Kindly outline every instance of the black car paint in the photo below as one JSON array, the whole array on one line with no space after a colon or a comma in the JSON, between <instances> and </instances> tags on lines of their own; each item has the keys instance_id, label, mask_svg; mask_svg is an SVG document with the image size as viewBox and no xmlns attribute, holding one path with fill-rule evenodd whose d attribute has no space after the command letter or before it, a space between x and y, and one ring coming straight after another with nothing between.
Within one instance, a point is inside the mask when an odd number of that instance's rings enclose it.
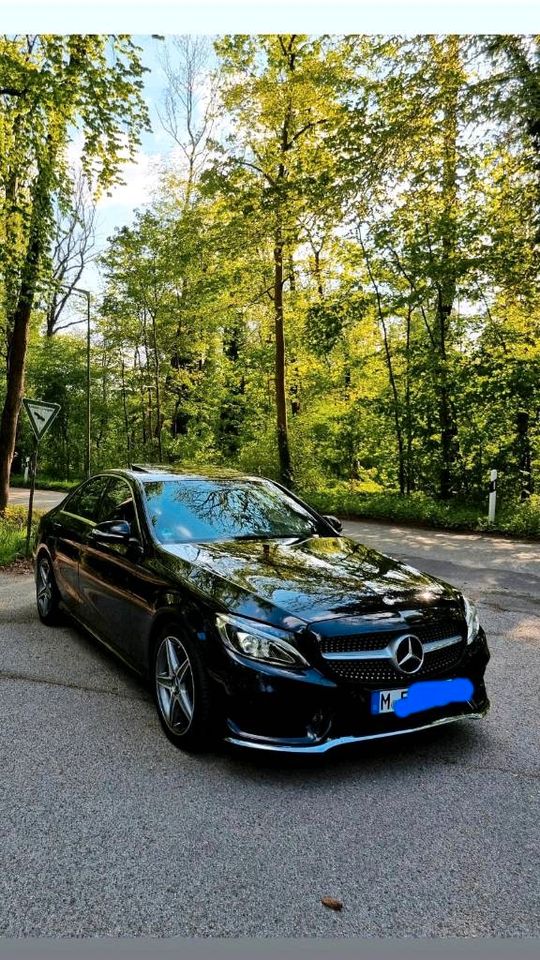
<instances>
[{"instance_id":1,"label":"black car paint","mask_svg":"<svg viewBox=\"0 0 540 960\"><path fill-rule=\"evenodd\" d=\"M41 519L36 554L45 549L51 558L61 594L70 612L137 672L146 675L151 662L152 636L164 619L176 618L197 642L227 722L228 732L241 741L250 738L301 746L333 736L361 735L362 731L408 728L427 722L436 712L405 723L394 718L369 716L369 697L378 684L348 683L335 678L319 651L320 638L372 631L413 630L415 626L449 618L465 627L461 594L453 587L336 533L311 507L322 534L304 539L206 542L163 545L153 538L142 487L146 476L132 471L110 471L102 476L121 477L129 484L139 518L138 544L97 544L90 534L95 523L75 517L69 510L71 496ZM288 630L311 666L289 668L256 662L225 648L214 625L218 612L242 616ZM484 713L488 704L482 677L489 657L483 631L465 652L459 670L475 682L475 709Z\"/></svg>"}]
</instances>

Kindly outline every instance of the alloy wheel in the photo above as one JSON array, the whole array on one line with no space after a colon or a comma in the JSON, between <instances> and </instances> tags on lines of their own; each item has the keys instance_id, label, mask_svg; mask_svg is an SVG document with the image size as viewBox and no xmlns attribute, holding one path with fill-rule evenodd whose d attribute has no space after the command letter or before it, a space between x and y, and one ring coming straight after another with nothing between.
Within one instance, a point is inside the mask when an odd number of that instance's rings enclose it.
<instances>
[{"instance_id":1,"label":"alloy wheel","mask_svg":"<svg viewBox=\"0 0 540 960\"><path fill-rule=\"evenodd\" d=\"M44 558L39 561L37 576L37 603L39 611L42 617L47 617L51 612L53 605L53 580L51 566L48 559Z\"/></svg>"},{"instance_id":2,"label":"alloy wheel","mask_svg":"<svg viewBox=\"0 0 540 960\"><path fill-rule=\"evenodd\" d=\"M162 640L156 655L155 679L158 704L164 720L170 730L177 735L182 735L186 733L191 725L194 708L194 681L192 667L187 651L177 636L169 635Z\"/></svg>"}]
</instances>

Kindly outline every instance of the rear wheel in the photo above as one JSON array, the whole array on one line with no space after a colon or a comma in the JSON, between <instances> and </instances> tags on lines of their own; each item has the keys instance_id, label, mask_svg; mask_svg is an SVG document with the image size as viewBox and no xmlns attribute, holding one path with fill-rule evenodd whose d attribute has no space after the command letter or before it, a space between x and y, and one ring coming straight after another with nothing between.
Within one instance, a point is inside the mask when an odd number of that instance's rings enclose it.
<instances>
[{"instance_id":1,"label":"rear wheel","mask_svg":"<svg viewBox=\"0 0 540 960\"><path fill-rule=\"evenodd\" d=\"M160 720L167 737L179 748L195 752L207 748L215 735L215 731L208 676L195 645L184 633L178 625L171 624L161 630L154 645L153 677L153 691Z\"/></svg>"},{"instance_id":2,"label":"rear wheel","mask_svg":"<svg viewBox=\"0 0 540 960\"><path fill-rule=\"evenodd\" d=\"M48 625L53 625L58 622L60 610L59 611L60 598L54 575L50 558L46 554L42 554L37 558L36 569L36 598L38 614L42 622Z\"/></svg>"}]
</instances>

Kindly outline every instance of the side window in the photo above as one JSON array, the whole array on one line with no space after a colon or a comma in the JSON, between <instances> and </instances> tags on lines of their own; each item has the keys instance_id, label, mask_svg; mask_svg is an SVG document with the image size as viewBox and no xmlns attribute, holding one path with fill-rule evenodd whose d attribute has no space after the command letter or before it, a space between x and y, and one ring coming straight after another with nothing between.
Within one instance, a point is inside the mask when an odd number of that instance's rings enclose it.
<instances>
[{"instance_id":1,"label":"side window","mask_svg":"<svg viewBox=\"0 0 540 960\"><path fill-rule=\"evenodd\" d=\"M65 506L66 511L75 515L97 523L99 512L100 501L108 481L108 477L96 477L85 483L83 487L74 494Z\"/></svg>"},{"instance_id":2,"label":"side window","mask_svg":"<svg viewBox=\"0 0 540 960\"><path fill-rule=\"evenodd\" d=\"M119 478L112 478L110 481L102 501L100 513L100 521L106 521L125 520L132 524L135 530L137 527L137 521L132 492L130 487L127 482Z\"/></svg>"}]
</instances>

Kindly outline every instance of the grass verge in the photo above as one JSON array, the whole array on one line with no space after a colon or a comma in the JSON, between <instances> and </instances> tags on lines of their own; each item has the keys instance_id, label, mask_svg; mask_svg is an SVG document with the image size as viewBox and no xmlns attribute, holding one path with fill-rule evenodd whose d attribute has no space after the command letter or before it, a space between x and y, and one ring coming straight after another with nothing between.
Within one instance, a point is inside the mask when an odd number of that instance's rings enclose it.
<instances>
[{"instance_id":1,"label":"grass verge","mask_svg":"<svg viewBox=\"0 0 540 960\"><path fill-rule=\"evenodd\" d=\"M534 539L540 538L540 495L531 496L525 503L500 503L494 525L487 522L487 505L471 504L461 501L439 501L422 493L414 493L406 496L393 491L370 493L359 492L348 484L344 483L304 493L305 499L323 513L331 513L347 519L374 519L450 530L500 533Z\"/></svg>"},{"instance_id":2,"label":"grass verge","mask_svg":"<svg viewBox=\"0 0 540 960\"><path fill-rule=\"evenodd\" d=\"M4 515L0 516L0 569L8 567L15 563L21 563L25 558L27 510L24 506L7 507ZM41 512L34 512L32 528L32 538L35 534Z\"/></svg>"},{"instance_id":3,"label":"grass verge","mask_svg":"<svg viewBox=\"0 0 540 960\"><path fill-rule=\"evenodd\" d=\"M68 492L75 488L82 480L72 480L68 481L56 480L52 478L39 475L39 469L38 472L37 481L36 485L38 489L44 490L63 491ZM17 475L10 476L10 486L14 488L30 488L30 481L24 482L24 477Z\"/></svg>"}]
</instances>

